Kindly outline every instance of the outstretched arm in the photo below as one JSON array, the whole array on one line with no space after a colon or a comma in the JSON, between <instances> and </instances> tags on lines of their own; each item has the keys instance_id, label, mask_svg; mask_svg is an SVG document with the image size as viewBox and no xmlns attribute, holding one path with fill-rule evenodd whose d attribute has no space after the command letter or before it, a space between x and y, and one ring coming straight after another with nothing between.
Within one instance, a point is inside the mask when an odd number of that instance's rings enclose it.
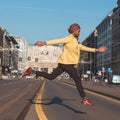
<instances>
[{"instance_id":1,"label":"outstretched arm","mask_svg":"<svg viewBox=\"0 0 120 120\"><path fill-rule=\"evenodd\" d=\"M107 51L107 47L103 46L95 50L97 52L106 52Z\"/></svg>"},{"instance_id":2,"label":"outstretched arm","mask_svg":"<svg viewBox=\"0 0 120 120\"><path fill-rule=\"evenodd\" d=\"M47 42L37 41L35 44L35 45L40 47L41 46L48 45L61 44L69 43L69 42L73 41L73 38L69 36L66 37L58 39L50 40L45 41Z\"/></svg>"}]
</instances>

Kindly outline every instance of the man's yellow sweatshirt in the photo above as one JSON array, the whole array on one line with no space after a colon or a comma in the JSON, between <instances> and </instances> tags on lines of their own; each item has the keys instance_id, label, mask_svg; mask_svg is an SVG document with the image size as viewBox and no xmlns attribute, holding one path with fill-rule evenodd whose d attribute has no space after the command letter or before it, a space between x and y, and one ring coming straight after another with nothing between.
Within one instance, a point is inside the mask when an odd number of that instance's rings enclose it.
<instances>
[{"instance_id":1,"label":"man's yellow sweatshirt","mask_svg":"<svg viewBox=\"0 0 120 120\"><path fill-rule=\"evenodd\" d=\"M46 41L47 45L59 44L63 44L63 51L58 60L58 63L65 64L78 64L80 57L80 53L81 49L83 51L91 52L95 52L96 49L95 48L91 48L83 45L79 43L78 42L77 38L75 37L71 34L65 37L60 39L50 40Z\"/></svg>"}]
</instances>

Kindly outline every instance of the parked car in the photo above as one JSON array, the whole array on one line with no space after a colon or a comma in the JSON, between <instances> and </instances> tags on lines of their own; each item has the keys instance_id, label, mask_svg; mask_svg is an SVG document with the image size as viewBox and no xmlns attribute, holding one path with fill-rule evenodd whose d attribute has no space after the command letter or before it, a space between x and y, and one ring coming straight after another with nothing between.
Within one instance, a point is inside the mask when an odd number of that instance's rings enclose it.
<instances>
[{"instance_id":1,"label":"parked car","mask_svg":"<svg viewBox=\"0 0 120 120\"><path fill-rule=\"evenodd\" d=\"M35 77L32 75L28 75L24 78L29 79L31 79Z\"/></svg>"},{"instance_id":2,"label":"parked car","mask_svg":"<svg viewBox=\"0 0 120 120\"><path fill-rule=\"evenodd\" d=\"M115 84L120 84L120 75L113 75L112 79L112 83Z\"/></svg>"}]
</instances>

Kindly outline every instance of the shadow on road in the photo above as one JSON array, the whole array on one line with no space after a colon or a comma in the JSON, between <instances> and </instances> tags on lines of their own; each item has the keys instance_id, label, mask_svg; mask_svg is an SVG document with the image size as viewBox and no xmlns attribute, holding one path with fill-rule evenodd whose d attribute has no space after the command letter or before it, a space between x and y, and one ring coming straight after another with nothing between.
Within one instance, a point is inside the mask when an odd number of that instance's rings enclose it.
<instances>
[{"instance_id":1,"label":"shadow on road","mask_svg":"<svg viewBox=\"0 0 120 120\"><path fill-rule=\"evenodd\" d=\"M30 101L33 103L31 104L36 104L49 105L55 104L60 105L76 113L85 114L86 114L86 113L79 110L77 110L63 103L63 101L76 101L76 99L62 99L58 97L54 97L53 99L37 99L37 101L42 101L40 100L45 101L50 101L47 103L43 103Z\"/></svg>"}]
</instances>

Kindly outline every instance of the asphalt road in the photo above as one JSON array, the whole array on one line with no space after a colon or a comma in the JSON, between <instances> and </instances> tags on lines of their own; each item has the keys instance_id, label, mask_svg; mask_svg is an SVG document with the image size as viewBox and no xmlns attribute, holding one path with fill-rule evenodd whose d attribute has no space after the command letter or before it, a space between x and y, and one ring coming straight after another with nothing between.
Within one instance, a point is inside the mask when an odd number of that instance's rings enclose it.
<instances>
[{"instance_id":1,"label":"asphalt road","mask_svg":"<svg viewBox=\"0 0 120 120\"><path fill-rule=\"evenodd\" d=\"M41 115L38 116L43 116L42 114L44 114L45 117L46 115L46 119L42 119L41 117L41 120L119 120L120 118L120 103L117 103L117 102L105 97L92 93L87 93L87 97L93 101L93 102L97 105L93 107L84 105L81 104L81 99L75 87L63 83L59 81L48 81L47 79L43 90L42 91L42 97L36 104L40 106L40 107L43 112ZM38 112L40 112L39 110Z\"/></svg>"},{"instance_id":2,"label":"asphalt road","mask_svg":"<svg viewBox=\"0 0 120 120\"><path fill-rule=\"evenodd\" d=\"M87 97L91 100L97 105L93 107L84 105L81 104L81 98L80 98L77 90L74 85L67 84L61 81L57 80L52 81L46 80L37 80L33 79L29 80L24 79L22 80L0 80L0 120L102 120L119 120L120 114L119 116L120 110L120 103L109 98L107 98L98 94L93 93L86 91Z\"/></svg>"},{"instance_id":3,"label":"asphalt road","mask_svg":"<svg viewBox=\"0 0 120 120\"><path fill-rule=\"evenodd\" d=\"M30 80L22 79L23 80L18 79L16 80L0 80L0 120L23 120L23 119L25 115L29 109L31 103L30 102L34 97L36 92L39 88L42 83L42 81L40 80L36 80L32 79Z\"/></svg>"}]
</instances>

